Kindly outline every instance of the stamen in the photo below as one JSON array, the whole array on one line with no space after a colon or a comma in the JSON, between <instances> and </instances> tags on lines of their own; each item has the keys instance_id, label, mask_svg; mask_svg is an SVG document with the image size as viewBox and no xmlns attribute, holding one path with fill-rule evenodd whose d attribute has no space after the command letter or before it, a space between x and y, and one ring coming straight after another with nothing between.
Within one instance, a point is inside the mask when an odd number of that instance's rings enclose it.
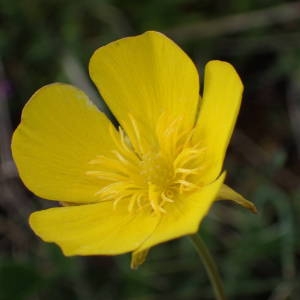
<instances>
[{"instance_id":1,"label":"stamen","mask_svg":"<svg viewBox=\"0 0 300 300\"><path fill-rule=\"evenodd\" d=\"M134 134L135 144L134 142L137 151L140 155L145 153L145 149L144 149L141 141L142 141L141 135L136 121L130 113L129 115L129 119L131 123Z\"/></svg>"},{"instance_id":2,"label":"stamen","mask_svg":"<svg viewBox=\"0 0 300 300\"><path fill-rule=\"evenodd\" d=\"M122 197L118 197L117 199L113 201L113 210L116 210L117 208L117 204L120 202L121 198Z\"/></svg>"},{"instance_id":3,"label":"stamen","mask_svg":"<svg viewBox=\"0 0 300 300\"><path fill-rule=\"evenodd\" d=\"M153 148L146 151L146 142L140 131L139 124L132 115L129 115L133 142L131 145L128 137L122 129L117 130L111 125L109 131L116 148L107 155L99 155L88 162L89 170L85 171L87 176L99 179L99 190L95 193L95 197L100 201L111 201L114 210L118 208L118 204L121 202L127 205L127 209L129 213L135 213L138 211L143 210L148 213L158 214L167 213L168 205L173 205L179 195L188 192L193 192L199 188L198 182L202 172L204 172L205 166L203 162L204 158L205 148L200 145L193 142L193 130L184 127L182 117L172 118L168 113L163 113L158 120L156 127L155 135L152 137L154 141Z\"/></svg>"},{"instance_id":4,"label":"stamen","mask_svg":"<svg viewBox=\"0 0 300 300\"><path fill-rule=\"evenodd\" d=\"M177 174L178 173L187 175L194 174L198 174L199 171L203 169L202 167L198 167L198 168L191 169L185 168L179 168L175 169L175 173Z\"/></svg>"},{"instance_id":5,"label":"stamen","mask_svg":"<svg viewBox=\"0 0 300 300\"><path fill-rule=\"evenodd\" d=\"M114 150L113 152L117 152L124 157L126 157L128 161L133 162L131 163L136 163L139 159L136 155L134 151L133 152L126 143L125 140L125 138L123 130L120 128L119 127L119 131L116 131L112 124L110 127L109 125L109 131L112 138L118 150L119 151Z\"/></svg>"},{"instance_id":6,"label":"stamen","mask_svg":"<svg viewBox=\"0 0 300 300\"><path fill-rule=\"evenodd\" d=\"M165 192L162 192L161 195L161 197L163 201L162 203L166 202L170 203L174 203L174 200L173 200L166 196Z\"/></svg>"},{"instance_id":7,"label":"stamen","mask_svg":"<svg viewBox=\"0 0 300 300\"><path fill-rule=\"evenodd\" d=\"M156 214L159 210L159 192L157 190L157 186L153 184L150 182L148 182L148 195L151 207Z\"/></svg>"}]
</instances>

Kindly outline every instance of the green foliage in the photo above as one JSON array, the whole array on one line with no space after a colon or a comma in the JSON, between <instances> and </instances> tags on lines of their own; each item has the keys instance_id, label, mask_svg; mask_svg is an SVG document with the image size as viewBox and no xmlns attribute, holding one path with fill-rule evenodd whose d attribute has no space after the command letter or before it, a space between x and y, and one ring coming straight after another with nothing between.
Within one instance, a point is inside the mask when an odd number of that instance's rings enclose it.
<instances>
[{"instance_id":1,"label":"green foliage","mask_svg":"<svg viewBox=\"0 0 300 300\"><path fill-rule=\"evenodd\" d=\"M4 94L8 104L6 114L12 121L12 128L17 125L23 105L36 89L43 85L56 81L68 82L80 86L83 78L88 78L87 69L88 59L96 48L119 37L137 33L151 29L159 30L173 37L193 58L201 72L206 62L211 59L223 59L231 62L237 67L245 85L245 94L238 125L238 130L234 136L226 163L229 174L227 182L258 205L259 215L253 215L242 208L224 202L216 203L201 227L200 233L215 257L224 279L228 299L269 299L274 300L299 299L300 291L299 259L300 247L300 191L299 187L300 165L299 117L295 118L295 111L300 111L299 99L300 49L300 16L293 18L292 9L284 21L277 21L282 17L271 10L280 4L282 13L297 2L278 0L252 1L199 1L195 0L157 1L118 0L58 1L25 0L17 1L1 0L0 5L0 67L3 71L0 80L0 102ZM8 175L0 167L1 191L0 208L0 300L73 299L77 300L118 299L150 300L155 299L212 299L212 291L203 267L188 239L184 238L158 246L151 250L147 262L136 271L129 270L130 255L115 257L64 257L56 246L43 243L31 233L27 223L28 214L37 208L44 208L44 201L34 198L20 183L16 175ZM7 167L9 163L4 146L9 144L10 125L1 121L0 136L0 164ZM263 10L263 14L268 21L257 26L258 15L251 15L255 10ZM238 25L233 17L240 13L241 18ZM250 16L247 26L240 26ZM90 94L95 92L90 85ZM101 101L95 96L93 101Z\"/></svg>"}]
</instances>

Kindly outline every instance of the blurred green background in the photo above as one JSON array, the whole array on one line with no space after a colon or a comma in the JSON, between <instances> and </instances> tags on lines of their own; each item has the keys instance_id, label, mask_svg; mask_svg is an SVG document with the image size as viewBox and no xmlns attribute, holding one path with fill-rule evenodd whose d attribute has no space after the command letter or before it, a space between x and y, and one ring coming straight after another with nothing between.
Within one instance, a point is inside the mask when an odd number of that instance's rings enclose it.
<instances>
[{"instance_id":1,"label":"blurred green background","mask_svg":"<svg viewBox=\"0 0 300 300\"><path fill-rule=\"evenodd\" d=\"M215 203L202 225L200 232L214 255L224 280L226 292L229 299L267 299L271 300L300 299L300 241L299 236L300 218L300 1L262 0L212 0L146 0L88 0L84 1L34 0L0 0L0 230L0 300L30 299L35 300L61 299L90 300L130 299L139 300L166 299L213 299L211 287L206 274L188 238L184 238L166 243L153 248L146 263L135 272L129 269L130 255L114 257L80 257L66 258L55 245L42 243L32 232L28 225L28 216L32 211L44 208L52 204L35 197L22 186L11 158L10 141L12 132L19 122L22 108L33 92L43 85L56 81L71 83L84 89L101 108L105 108L88 77L87 68L89 58L94 50L103 44L124 36L137 34L149 29L162 31L173 39L194 59L202 75L205 63L211 59L221 59L231 62L237 69L245 85L244 98L237 126L228 153L225 166L228 171L227 183L245 195L257 205L260 214L254 215L242 208L226 202Z\"/></svg>"}]
</instances>

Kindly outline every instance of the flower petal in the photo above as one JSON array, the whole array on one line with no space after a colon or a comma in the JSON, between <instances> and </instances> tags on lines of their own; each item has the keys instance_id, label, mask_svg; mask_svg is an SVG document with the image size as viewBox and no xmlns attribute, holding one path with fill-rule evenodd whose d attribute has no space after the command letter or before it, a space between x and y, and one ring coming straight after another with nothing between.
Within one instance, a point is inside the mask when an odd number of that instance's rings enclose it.
<instances>
[{"instance_id":1,"label":"flower petal","mask_svg":"<svg viewBox=\"0 0 300 300\"><path fill-rule=\"evenodd\" d=\"M205 173L201 179L204 182L208 183L214 180L220 174L225 154L236 120L239 111L243 89L242 83L233 66L228 63L220 61L210 61L206 66L205 70L204 87L203 97L201 103L199 115L195 130L194 138L202 143L206 150L206 161L208 162Z\"/></svg>"},{"instance_id":2,"label":"flower petal","mask_svg":"<svg viewBox=\"0 0 300 300\"><path fill-rule=\"evenodd\" d=\"M228 186L224 184L223 184L219 192L218 196L218 200L231 200L244 207L250 210L251 212L256 213L257 213L257 209L255 205L251 202L246 199L240 194L235 191Z\"/></svg>"},{"instance_id":3,"label":"flower petal","mask_svg":"<svg viewBox=\"0 0 300 300\"><path fill-rule=\"evenodd\" d=\"M118 40L100 48L93 54L89 64L90 75L109 107L129 136L133 144L135 143L134 125L130 116L137 122L141 137L147 140L146 145L152 145L157 121L163 112L173 117L181 116L183 120L183 126L193 126L197 108L199 93L199 82L198 73L192 61L178 46L163 34L151 30L138 36L125 38Z\"/></svg>"},{"instance_id":4,"label":"flower petal","mask_svg":"<svg viewBox=\"0 0 300 300\"><path fill-rule=\"evenodd\" d=\"M30 224L35 233L45 241L50 242L54 242L61 247L65 255L114 255L136 250L154 229L158 221L158 217L153 215L141 213L130 214L126 206L120 203L114 211L112 202L103 202L101 203L67 207L53 208L33 213L30 217Z\"/></svg>"},{"instance_id":5,"label":"flower petal","mask_svg":"<svg viewBox=\"0 0 300 300\"><path fill-rule=\"evenodd\" d=\"M157 244L185 235L194 233L198 231L199 225L200 223L207 213L210 207L216 198L217 195L225 178L225 171L217 180L210 184L201 188L201 190L190 195L185 198L180 199L180 201L176 201L177 205L172 207L170 203L170 209L167 209L167 213L162 217L160 222L153 232L137 250L137 252L147 249Z\"/></svg>"},{"instance_id":6,"label":"flower petal","mask_svg":"<svg viewBox=\"0 0 300 300\"><path fill-rule=\"evenodd\" d=\"M94 204L53 208L33 213L30 217L30 225L36 234L41 237L44 241L50 242L54 242L61 247L65 255L94 255L98 254L111 255L119 254L131 251L147 254L147 249L159 243L179 237L188 234L196 232L200 222L207 213L209 208L215 199L223 182L226 174L224 172L216 181L209 185L204 187L200 191L180 200L175 207L170 204L167 214L163 215L150 213L146 214L143 210L133 213L129 213L125 202L119 204L115 210L112 202L105 202Z\"/></svg>"},{"instance_id":7,"label":"flower petal","mask_svg":"<svg viewBox=\"0 0 300 300\"><path fill-rule=\"evenodd\" d=\"M85 173L89 167L88 162L100 154L110 153L113 143L108 133L110 122L89 100L83 92L69 85L63 84L53 84L44 87L37 91L31 98L24 108L22 115L22 121L13 136L12 145L12 152L21 178L28 189L42 198L78 203L92 202L96 201L94 194L98 190L101 182L89 177Z\"/></svg>"}]
</instances>

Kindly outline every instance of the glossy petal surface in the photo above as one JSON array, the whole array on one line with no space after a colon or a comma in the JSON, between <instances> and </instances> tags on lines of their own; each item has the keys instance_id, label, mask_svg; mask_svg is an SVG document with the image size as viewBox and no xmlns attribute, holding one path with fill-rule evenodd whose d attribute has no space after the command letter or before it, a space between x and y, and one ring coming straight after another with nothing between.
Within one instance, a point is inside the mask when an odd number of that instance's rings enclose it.
<instances>
[{"instance_id":1,"label":"glossy petal surface","mask_svg":"<svg viewBox=\"0 0 300 300\"><path fill-rule=\"evenodd\" d=\"M194 124L199 94L199 80L197 71L192 61L176 44L161 33L150 31L138 36L123 38L100 48L94 53L90 61L90 75L109 107L129 136L133 144L135 144L134 128L130 115L137 123L140 133L144 140L144 146L152 147L155 142L155 125L163 112L175 118L180 116L184 125L189 128Z\"/></svg>"},{"instance_id":2,"label":"glossy petal surface","mask_svg":"<svg viewBox=\"0 0 300 300\"><path fill-rule=\"evenodd\" d=\"M12 142L12 152L21 178L26 186L35 194L46 199L78 203L93 202L97 201L94 195L101 185L101 181L92 179L84 173L90 168L89 161L101 154L109 155L114 146L107 129L111 123L89 100L83 92L71 86L63 84L52 84L42 88L33 95L23 110L21 123L14 134Z\"/></svg>"},{"instance_id":3,"label":"glossy petal surface","mask_svg":"<svg viewBox=\"0 0 300 300\"><path fill-rule=\"evenodd\" d=\"M208 183L214 180L220 174L228 144L231 137L238 114L243 90L243 86L241 81L233 66L226 62L220 61L211 61L205 66L204 91L201 103L199 115L194 136L194 139L200 142L206 149L206 171L202 178L203 183Z\"/></svg>"},{"instance_id":4,"label":"glossy petal surface","mask_svg":"<svg viewBox=\"0 0 300 300\"><path fill-rule=\"evenodd\" d=\"M118 205L118 209L113 209L112 202L103 202L95 204L54 208L49 209L33 213L30 218L30 224L37 235L47 242L54 242L61 247L65 255L100 255L98 254L112 255L124 253L138 248L143 242L153 231L159 219L158 216L148 215L141 213L132 214L128 213L127 206Z\"/></svg>"},{"instance_id":5,"label":"glossy petal surface","mask_svg":"<svg viewBox=\"0 0 300 300\"><path fill-rule=\"evenodd\" d=\"M132 214L128 213L126 203L120 204L117 209L113 209L113 202L104 202L95 204L74 206L59 208L53 208L33 213L30 218L30 224L37 235L47 242L54 242L61 247L65 255L119 254L138 249L139 252L157 244L187 234L196 232L200 222L207 212L214 200L224 179L225 173L218 180L186 198L179 200L165 215L153 214L142 211Z\"/></svg>"}]
</instances>

